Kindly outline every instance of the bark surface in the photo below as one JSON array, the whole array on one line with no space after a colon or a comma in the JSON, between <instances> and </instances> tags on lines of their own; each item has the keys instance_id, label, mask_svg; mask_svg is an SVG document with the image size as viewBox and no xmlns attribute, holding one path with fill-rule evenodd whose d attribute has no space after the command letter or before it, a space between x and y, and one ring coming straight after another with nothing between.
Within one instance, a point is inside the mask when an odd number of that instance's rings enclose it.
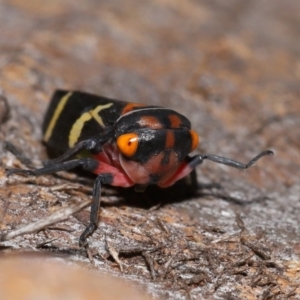
<instances>
[{"instance_id":1,"label":"bark surface","mask_svg":"<svg viewBox=\"0 0 300 300\"><path fill-rule=\"evenodd\" d=\"M33 229L33 233L17 236L0 244L2 254L33 252L62 258L85 267L135 281L157 299L300 299L300 237L299 226L300 204L300 43L299 18L300 2L290 0L248 1L192 1L155 0L71 1L9 0L0 2L0 86L1 90L0 107L0 224L1 233L8 233L40 220L46 219L59 210L63 210L65 220L45 227ZM6 176L5 168L26 168L26 160L17 158L16 153L6 142L12 143L32 160L33 166L37 167L48 157L41 141L41 123L52 93L57 88L86 91L117 99L171 107L189 118L201 138L201 144L196 152L216 154L246 162L264 149L275 150L275 156L262 158L252 169L241 171L208 162L197 168L198 182L203 185L194 195L188 182L182 182L170 189L149 188L145 193L136 193L131 189L104 188L99 230L89 239L89 252L78 247L78 239L89 219L89 208L76 212L68 210L90 199L93 180L73 173L63 173L38 177Z\"/></svg>"}]
</instances>

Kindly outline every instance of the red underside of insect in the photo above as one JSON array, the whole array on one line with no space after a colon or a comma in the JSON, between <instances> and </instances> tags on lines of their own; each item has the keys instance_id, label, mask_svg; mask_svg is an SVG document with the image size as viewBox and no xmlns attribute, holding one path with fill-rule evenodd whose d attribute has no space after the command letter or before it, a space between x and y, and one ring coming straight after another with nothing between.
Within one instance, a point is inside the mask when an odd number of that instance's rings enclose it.
<instances>
[{"instance_id":1,"label":"red underside of insect","mask_svg":"<svg viewBox=\"0 0 300 300\"><path fill-rule=\"evenodd\" d=\"M149 159L149 160L146 164L142 165L131 160L125 160L118 149L114 144L107 143L102 147L102 152L93 155L93 158L99 161L99 165L93 172L98 175L108 173L112 174L112 180L111 185L115 186L128 187L132 186L136 184L147 185L151 183L154 183L163 188L169 187L182 178L189 174L193 169L185 162L179 163L175 153L171 153L169 161L167 164L162 165L161 162L163 158L163 153L161 153ZM156 175L157 182L152 182L153 175Z\"/></svg>"}]
</instances>

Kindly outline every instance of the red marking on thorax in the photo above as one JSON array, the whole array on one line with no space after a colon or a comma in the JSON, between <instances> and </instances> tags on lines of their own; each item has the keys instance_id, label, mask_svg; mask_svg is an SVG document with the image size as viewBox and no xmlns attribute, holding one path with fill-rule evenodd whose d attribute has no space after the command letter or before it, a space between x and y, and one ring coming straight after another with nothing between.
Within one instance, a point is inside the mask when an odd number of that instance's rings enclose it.
<instances>
[{"instance_id":1,"label":"red marking on thorax","mask_svg":"<svg viewBox=\"0 0 300 300\"><path fill-rule=\"evenodd\" d=\"M174 131L170 130L167 130L166 133L166 138L165 147L168 149L173 147L175 143L175 138Z\"/></svg>"},{"instance_id":2,"label":"red marking on thorax","mask_svg":"<svg viewBox=\"0 0 300 300\"><path fill-rule=\"evenodd\" d=\"M143 116L145 117L141 117L139 121L137 123L142 127L146 127L152 129L159 129L163 128L163 126L157 118L153 116Z\"/></svg>"},{"instance_id":3,"label":"red marking on thorax","mask_svg":"<svg viewBox=\"0 0 300 300\"><path fill-rule=\"evenodd\" d=\"M169 119L171 123L171 128L180 128L180 127L182 123L182 121L179 116L172 114L168 116Z\"/></svg>"}]
</instances>

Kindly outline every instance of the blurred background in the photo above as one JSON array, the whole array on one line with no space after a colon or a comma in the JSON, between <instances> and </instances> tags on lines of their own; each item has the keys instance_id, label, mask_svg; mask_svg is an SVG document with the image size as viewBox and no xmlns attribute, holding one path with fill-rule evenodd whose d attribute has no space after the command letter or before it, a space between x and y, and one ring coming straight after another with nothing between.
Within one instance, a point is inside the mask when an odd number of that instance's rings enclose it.
<instances>
[{"instance_id":1,"label":"blurred background","mask_svg":"<svg viewBox=\"0 0 300 300\"><path fill-rule=\"evenodd\" d=\"M156 211L133 206L105 207L98 232L91 240L91 244L100 254L95 256L97 269L114 272L123 277L138 280L154 296L174 299L188 296L192 299L213 299L227 295L239 298L287 296L298 297L300 274L299 192L300 188L300 2L289 0L246 1L196 0L176 1L172 0L84 1L2 0L0 4L0 90L3 97L0 102L1 176L0 196L2 211L8 198L11 203L2 220L2 231L23 224L50 212L49 208L72 197L68 191L40 193L40 188L27 182L20 185L7 183L4 168L13 166L25 167L3 147L5 141L13 142L38 164L47 157L41 142L41 126L45 110L55 89L81 90L123 100L170 107L187 116L202 140L197 152L216 154L246 162L262 150L273 149L276 156L263 158L252 169L242 172L208 162L198 169L198 181L205 184L215 182L223 184L223 191L205 191L185 201L164 205ZM126 266L122 274L105 247L105 235L113 234L114 248L121 249L125 244L147 246L150 239L155 245L150 261L140 255L121 258ZM62 236L51 231L49 239L56 238L61 242L54 247L61 249L74 244L84 225L74 218L66 224L76 230ZM36 249L37 244L45 242L45 235L39 234L26 236L4 245L12 251L16 249ZM236 232L248 232L254 248L236 237ZM269 254L263 258L257 255L257 248L266 250ZM50 177L48 184L61 184L66 182ZM258 275L257 261L264 261L262 273ZM208 253L204 250L212 242L225 239L226 243L215 242ZM199 253L191 265L187 263L193 253ZM158 238L145 239L145 234L150 232ZM279 261L279 268L266 266ZM170 257L174 257L170 267L166 267ZM77 260L88 260L82 253ZM31 201L36 205L32 215ZM264 282L256 276L270 279ZM132 215L138 215L137 219L130 220ZM250 263L252 255L258 259ZM240 215L245 225L238 222ZM155 199L160 202L159 192ZM89 216L83 212L83 219Z\"/></svg>"}]
</instances>

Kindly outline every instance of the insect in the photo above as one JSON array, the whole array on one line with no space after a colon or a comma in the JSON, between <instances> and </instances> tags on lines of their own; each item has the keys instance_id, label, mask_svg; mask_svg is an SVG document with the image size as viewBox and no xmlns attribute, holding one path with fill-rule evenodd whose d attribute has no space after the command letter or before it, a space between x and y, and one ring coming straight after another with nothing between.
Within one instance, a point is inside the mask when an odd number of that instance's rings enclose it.
<instances>
[{"instance_id":1,"label":"insect","mask_svg":"<svg viewBox=\"0 0 300 300\"><path fill-rule=\"evenodd\" d=\"M240 169L247 169L263 156L274 154L269 150L263 151L246 164L220 156L207 154L188 156L196 148L199 142L198 134L192 130L190 121L184 116L173 110L161 107L115 100L82 92L58 90L54 93L45 117L43 128L43 140L48 148L56 153L58 157L49 161L42 168L30 170L12 169L8 170L8 174L14 173L37 176L80 167L97 175L94 183L89 224L79 238L79 245L84 247L87 243L87 239L97 228L102 185L107 184L114 186L129 187L134 185L140 190L151 184L164 188L169 187L192 171L205 160L208 160Z\"/></svg>"}]
</instances>

